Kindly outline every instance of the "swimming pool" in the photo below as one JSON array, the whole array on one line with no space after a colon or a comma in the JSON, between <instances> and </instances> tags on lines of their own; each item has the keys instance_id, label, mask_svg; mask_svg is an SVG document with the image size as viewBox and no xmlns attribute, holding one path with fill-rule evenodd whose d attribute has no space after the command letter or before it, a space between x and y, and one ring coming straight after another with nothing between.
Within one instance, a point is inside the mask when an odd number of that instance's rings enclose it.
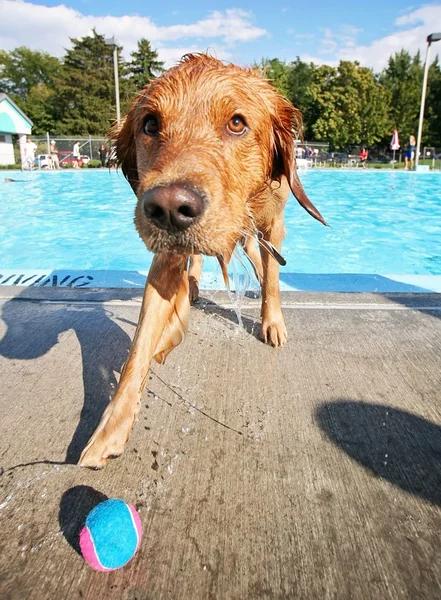
<instances>
[{"instance_id":1,"label":"swimming pool","mask_svg":"<svg viewBox=\"0 0 441 600\"><path fill-rule=\"evenodd\" d=\"M309 196L331 226L327 229L313 219L291 197L286 209L286 237L282 251L288 265L281 269L282 289L334 289L343 291L362 288L369 281L375 291L396 291L384 288L386 278L407 289L441 291L441 175L437 173L382 172L354 170L310 170L301 174L303 184ZM63 278L72 273L82 273L83 277L76 285L142 285L152 258L139 238L133 224L135 197L120 171L65 170L46 172L0 172L0 285L54 285L53 279L45 283L44 275L58 274L55 285L70 285L73 276L62 283ZM207 259L204 264L205 287L223 287L215 260ZM239 278L248 277L238 260L231 270L239 273ZM5 183L5 177L16 179L17 183ZM340 283L330 286L331 277Z\"/></svg>"}]
</instances>

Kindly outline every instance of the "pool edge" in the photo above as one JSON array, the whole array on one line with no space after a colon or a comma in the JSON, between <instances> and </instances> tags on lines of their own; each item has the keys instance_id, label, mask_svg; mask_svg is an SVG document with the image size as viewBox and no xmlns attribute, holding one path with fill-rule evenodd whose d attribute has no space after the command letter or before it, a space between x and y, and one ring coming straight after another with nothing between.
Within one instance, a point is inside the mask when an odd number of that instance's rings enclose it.
<instances>
[{"instance_id":1,"label":"pool edge","mask_svg":"<svg viewBox=\"0 0 441 600\"><path fill-rule=\"evenodd\" d=\"M280 274L280 288L282 292L325 292L410 293L441 293L441 275L371 274L359 273L291 273L282 270ZM102 270L36 269L0 269L0 289L7 287L42 289L112 289L143 290L149 270ZM203 272L200 284L200 289L206 291L225 290L224 284L218 273ZM237 281L233 278L230 283L233 290L237 287L243 295L245 288L258 293L258 283L253 279L243 281L239 277Z\"/></svg>"}]
</instances>

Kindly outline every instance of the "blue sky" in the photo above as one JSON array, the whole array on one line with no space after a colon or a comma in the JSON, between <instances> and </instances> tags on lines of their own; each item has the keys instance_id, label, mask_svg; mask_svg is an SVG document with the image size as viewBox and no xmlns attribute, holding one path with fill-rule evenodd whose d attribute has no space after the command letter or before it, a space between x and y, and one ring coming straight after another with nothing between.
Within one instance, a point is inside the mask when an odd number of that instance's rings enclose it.
<instances>
[{"instance_id":1,"label":"blue sky","mask_svg":"<svg viewBox=\"0 0 441 600\"><path fill-rule=\"evenodd\" d=\"M0 48L8 50L20 45L45 50L59 56L70 45L69 37L82 37L95 26L98 32L110 36L115 35L124 48L126 59L140 37L149 38L168 67L187 51L203 51L208 49L220 58L243 64L249 64L264 57L292 60L297 56L318 63L337 64L340 59L355 60L378 71L386 65L388 56L404 47L413 53L418 49L424 50L426 35L441 30L441 2L403 2L399 0L368 0L364 2L341 0L288 1L284 0L251 1L245 0L221 0L214 3L197 0L186 6L181 2L147 2L139 0L82 0L61 2L57 0L0 0ZM441 42L433 46L432 57L441 47Z\"/></svg>"}]
</instances>

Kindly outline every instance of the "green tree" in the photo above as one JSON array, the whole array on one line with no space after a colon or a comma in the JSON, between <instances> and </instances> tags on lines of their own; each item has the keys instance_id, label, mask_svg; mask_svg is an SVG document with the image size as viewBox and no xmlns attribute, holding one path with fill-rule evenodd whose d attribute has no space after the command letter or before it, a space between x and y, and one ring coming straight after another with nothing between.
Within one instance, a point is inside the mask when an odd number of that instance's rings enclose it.
<instances>
[{"instance_id":1,"label":"green tree","mask_svg":"<svg viewBox=\"0 0 441 600\"><path fill-rule=\"evenodd\" d=\"M315 106L318 116L312 126L313 137L320 141L327 141L334 147L340 147L346 143L348 138L343 116L338 108L338 105L340 100L336 93L334 82L337 76L337 72L335 68L327 65L322 65L315 70L310 89L311 99Z\"/></svg>"},{"instance_id":2,"label":"green tree","mask_svg":"<svg viewBox=\"0 0 441 600\"><path fill-rule=\"evenodd\" d=\"M311 95L319 116L312 126L312 130L316 139L327 141L334 148L346 148L347 146L363 144L373 146L385 137L389 129L388 111L389 93L376 79L371 70L360 66L357 62L341 61L337 68L324 65L317 68L314 73L313 82L311 86Z\"/></svg>"},{"instance_id":3,"label":"green tree","mask_svg":"<svg viewBox=\"0 0 441 600\"><path fill-rule=\"evenodd\" d=\"M303 125L302 137L306 139L310 139L312 134L311 125L314 121L314 114L309 87L312 79L312 73L314 69L314 65L305 63L298 58L289 64L275 58L273 59L262 59L260 65L256 65L278 90L283 95L289 99L293 104L302 113Z\"/></svg>"},{"instance_id":4,"label":"green tree","mask_svg":"<svg viewBox=\"0 0 441 600\"><path fill-rule=\"evenodd\" d=\"M131 53L132 61L129 63L128 68L130 72L130 78L135 87L136 90L140 90L150 81L154 79L164 71L164 62L158 60L158 55L157 51L152 49L150 42L146 39L142 38L138 43L137 50Z\"/></svg>"},{"instance_id":5,"label":"green tree","mask_svg":"<svg viewBox=\"0 0 441 600\"><path fill-rule=\"evenodd\" d=\"M66 51L62 72L57 89L56 101L60 109L59 121L54 133L74 135L103 135L109 130L116 117L116 106L113 67L113 47L106 45L104 36L97 34L95 29L92 34L81 39L72 39L73 48ZM122 106L133 91L127 76L127 67L118 48L118 54L119 72L120 76L119 82Z\"/></svg>"},{"instance_id":6,"label":"green tree","mask_svg":"<svg viewBox=\"0 0 441 600\"><path fill-rule=\"evenodd\" d=\"M358 96L358 121L359 133L358 142L370 147L374 146L383 140L391 131L389 116L390 94L388 90L379 83L378 79L370 69L357 66L354 71L354 81L356 92Z\"/></svg>"},{"instance_id":7,"label":"green tree","mask_svg":"<svg viewBox=\"0 0 441 600\"><path fill-rule=\"evenodd\" d=\"M392 129L397 128L400 134L401 143L404 146L411 135L417 135L421 90L423 71L420 61L420 56L418 52L413 59L408 51L402 50L389 58L388 65L380 75L379 79L382 84L390 93L390 103L389 114Z\"/></svg>"},{"instance_id":8,"label":"green tree","mask_svg":"<svg viewBox=\"0 0 441 600\"><path fill-rule=\"evenodd\" d=\"M313 63L307 63L302 61L298 58L287 66L287 94L290 101L301 111L304 125L304 135L305 139L313 139L312 126L319 116L316 105L311 96L311 86L316 68Z\"/></svg>"},{"instance_id":9,"label":"green tree","mask_svg":"<svg viewBox=\"0 0 441 600\"><path fill-rule=\"evenodd\" d=\"M271 82L284 96L288 97L289 88L288 87L288 70L286 64L278 59L277 58L271 59L266 58L261 61L260 65L256 65L261 71L264 76L271 81Z\"/></svg>"},{"instance_id":10,"label":"green tree","mask_svg":"<svg viewBox=\"0 0 441 600\"><path fill-rule=\"evenodd\" d=\"M0 50L0 90L6 93L18 104L24 108L27 102L30 90L40 85L52 89L59 74L61 69L61 63L59 59L45 52L31 50L25 47L19 47L9 52Z\"/></svg>"},{"instance_id":11,"label":"green tree","mask_svg":"<svg viewBox=\"0 0 441 600\"><path fill-rule=\"evenodd\" d=\"M425 116L422 139L422 146L430 146L441 147L441 70L437 57L429 68L428 79L428 84L426 100Z\"/></svg>"},{"instance_id":12,"label":"green tree","mask_svg":"<svg viewBox=\"0 0 441 600\"><path fill-rule=\"evenodd\" d=\"M56 119L55 89L62 67L61 61L45 52L34 51L24 47L20 47L8 52L0 51L0 89L8 94L34 123L33 134L42 135L46 132L53 129Z\"/></svg>"},{"instance_id":13,"label":"green tree","mask_svg":"<svg viewBox=\"0 0 441 600\"><path fill-rule=\"evenodd\" d=\"M57 118L59 113L58 106L56 99L56 94L54 90L44 84L40 84L33 87L29 90L27 102L24 109L26 114L30 117L33 122L33 126L32 130L33 134L42 136L49 132L54 132L57 127Z\"/></svg>"}]
</instances>

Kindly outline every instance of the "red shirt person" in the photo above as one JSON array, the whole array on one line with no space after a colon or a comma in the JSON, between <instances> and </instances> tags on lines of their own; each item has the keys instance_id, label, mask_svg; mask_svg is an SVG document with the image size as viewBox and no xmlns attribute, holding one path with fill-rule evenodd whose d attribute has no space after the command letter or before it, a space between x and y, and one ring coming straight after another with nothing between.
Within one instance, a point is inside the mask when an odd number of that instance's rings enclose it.
<instances>
[{"instance_id":1,"label":"red shirt person","mask_svg":"<svg viewBox=\"0 0 441 600\"><path fill-rule=\"evenodd\" d=\"M366 148L364 146L358 155L358 157L360 157L363 168L365 168L368 157L368 152Z\"/></svg>"}]
</instances>

